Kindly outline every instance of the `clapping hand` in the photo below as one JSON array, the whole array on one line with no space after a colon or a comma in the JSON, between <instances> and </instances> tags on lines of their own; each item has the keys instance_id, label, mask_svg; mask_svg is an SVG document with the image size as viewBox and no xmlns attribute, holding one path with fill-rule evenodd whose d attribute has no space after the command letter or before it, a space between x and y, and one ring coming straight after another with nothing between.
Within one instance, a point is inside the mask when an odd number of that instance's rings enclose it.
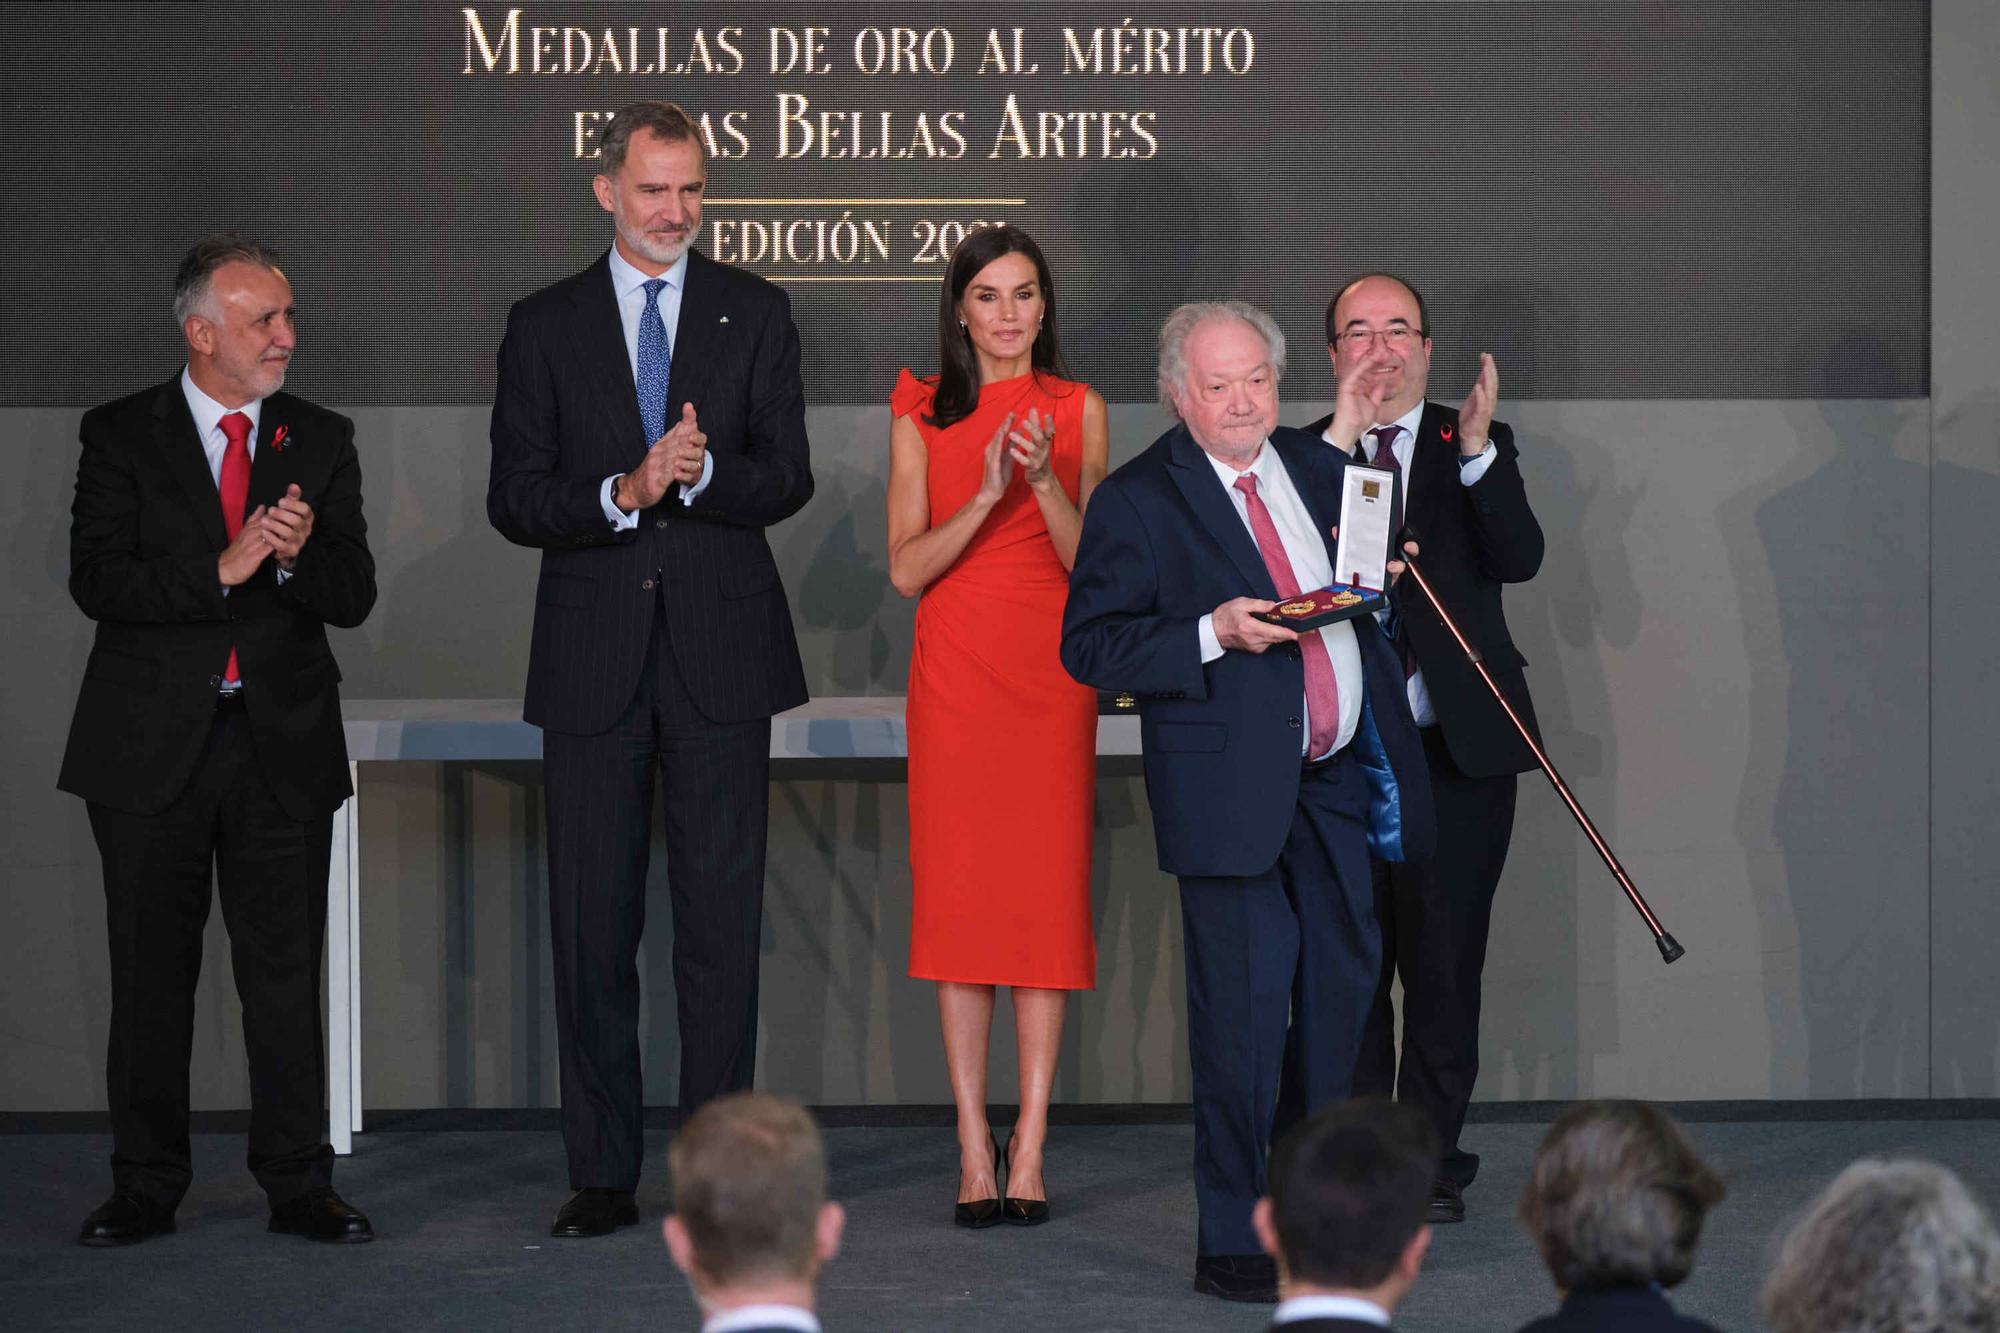
<instances>
[{"instance_id":1,"label":"clapping hand","mask_svg":"<svg viewBox=\"0 0 2000 1333\"><path fill-rule=\"evenodd\" d=\"M1335 411L1331 427L1332 442L1354 456L1362 433L1377 422L1380 405L1390 388L1390 379L1375 372L1394 361L1385 344L1377 339L1363 357L1347 366L1338 379Z\"/></svg>"},{"instance_id":2,"label":"clapping hand","mask_svg":"<svg viewBox=\"0 0 2000 1333\"><path fill-rule=\"evenodd\" d=\"M313 509L303 500L300 486L293 484L288 486L286 495L273 506L263 510L258 520L264 527L271 552L276 557L281 568L290 571L313 528Z\"/></svg>"},{"instance_id":3,"label":"clapping hand","mask_svg":"<svg viewBox=\"0 0 2000 1333\"><path fill-rule=\"evenodd\" d=\"M1480 371L1460 410L1459 421L1459 441L1461 455L1474 456L1483 451L1487 443L1498 396L1497 364L1489 353L1482 353Z\"/></svg>"},{"instance_id":4,"label":"clapping hand","mask_svg":"<svg viewBox=\"0 0 2000 1333\"><path fill-rule=\"evenodd\" d=\"M639 467L621 478L614 501L627 512L650 508L658 504L672 485L680 484L692 485L699 481L704 467L706 436L700 429L694 404L687 403L679 420L658 440L654 442Z\"/></svg>"},{"instance_id":5,"label":"clapping hand","mask_svg":"<svg viewBox=\"0 0 2000 1333\"><path fill-rule=\"evenodd\" d=\"M997 503L1004 494L1012 479L1017 452L1009 446L1009 437L1016 415L1010 412L1003 419L985 448L983 474L977 498L989 506Z\"/></svg>"},{"instance_id":6,"label":"clapping hand","mask_svg":"<svg viewBox=\"0 0 2000 1333\"><path fill-rule=\"evenodd\" d=\"M1032 408L1020 428L1009 433L1009 455L1020 468L1029 486L1038 490L1046 488L1052 481L1051 457L1055 430L1053 417L1043 418Z\"/></svg>"}]
</instances>

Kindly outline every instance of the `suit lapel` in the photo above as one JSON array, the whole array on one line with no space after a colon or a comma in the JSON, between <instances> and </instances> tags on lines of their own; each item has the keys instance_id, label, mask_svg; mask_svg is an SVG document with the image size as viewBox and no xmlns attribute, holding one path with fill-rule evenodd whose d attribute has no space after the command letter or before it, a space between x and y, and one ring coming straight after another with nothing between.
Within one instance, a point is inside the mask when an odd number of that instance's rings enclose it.
<instances>
[{"instance_id":1,"label":"suit lapel","mask_svg":"<svg viewBox=\"0 0 2000 1333\"><path fill-rule=\"evenodd\" d=\"M182 488L210 543L218 552L228 545L217 485L209 470L206 456L178 376L162 387L154 405L166 467Z\"/></svg>"},{"instance_id":2,"label":"suit lapel","mask_svg":"<svg viewBox=\"0 0 2000 1333\"><path fill-rule=\"evenodd\" d=\"M300 478L295 447L296 439L288 410L289 400L285 395L274 395L264 401L259 417L258 432L246 502L246 513L260 505L271 506L284 496L287 487ZM274 446L275 433L282 427L286 436ZM305 495L306 504L317 504L317 497Z\"/></svg>"},{"instance_id":3,"label":"suit lapel","mask_svg":"<svg viewBox=\"0 0 2000 1333\"><path fill-rule=\"evenodd\" d=\"M1168 454L1169 474L1201 524L1222 549L1256 596L1270 601L1276 598L1275 585L1250 535L1204 453L1182 425L1170 436Z\"/></svg>"},{"instance_id":4,"label":"suit lapel","mask_svg":"<svg viewBox=\"0 0 2000 1333\"><path fill-rule=\"evenodd\" d=\"M1340 477L1349 462L1344 452L1320 439L1314 438L1310 446L1296 445L1290 439L1282 440L1274 436L1272 443L1293 481L1294 490L1298 493L1314 522L1317 534L1326 552L1328 568L1336 568L1336 539L1330 539L1329 532L1338 521L1338 510L1327 510L1327 501L1340 493ZM1330 482L1325 478L1327 469L1333 470Z\"/></svg>"},{"instance_id":5,"label":"suit lapel","mask_svg":"<svg viewBox=\"0 0 2000 1333\"><path fill-rule=\"evenodd\" d=\"M575 335L591 397L600 408L621 461L630 464L641 459L652 442L644 439L645 429L638 407L637 392L607 258L603 257L583 272L575 297Z\"/></svg>"},{"instance_id":6,"label":"suit lapel","mask_svg":"<svg viewBox=\"0 0 2000 1333\"><path fill-rule=\"evenodd\" d=\"M1431 520L1438 512L1449 487L1458 484L1453 460L1457 452L1456 440L1446 441L1441 433L1448 423L1442 409L1427 400L1420 420L1409 469L1411 480L1405 499L1405 523L1417 531L1419 542L1432 526Z\"/></svg>"},{"instance_id":7,"label":"suit lapel","mask_svg":"<svg viewBox=\"0 0 2000 1333\"><path fill-rule=\"evenodd\" d=\"M714 368L718 324L729 313L721 308L721 295L714 270L716 265L698 252L690 250L673 346L666 420L670 426L680 418L683 405L692 401L700 415L704 392Z\"/></svg>"}]
</instances>

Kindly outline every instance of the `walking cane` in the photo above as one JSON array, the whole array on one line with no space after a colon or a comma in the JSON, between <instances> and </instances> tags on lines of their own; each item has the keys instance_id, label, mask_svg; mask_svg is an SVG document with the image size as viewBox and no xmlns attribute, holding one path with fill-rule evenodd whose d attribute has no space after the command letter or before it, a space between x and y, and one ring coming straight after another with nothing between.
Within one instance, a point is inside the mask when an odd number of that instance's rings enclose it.
<instances>
[{"instance_id":1,"label":"walking cane","mask_svg":"<svg viewBox=\"0 0 2000 1333\"><path fill-rule=\"evenodd\" d=\"M1665 964L1674 963L1686 951L1662 925L1524 722L1490 675L1480 652L1471 645L1424 575L1416 560L1402 551L1396 557L1401 559L1457 644L1533 754L1541 768L1650 931ZM1401 540L1422 544L1414 529L1405 526Z\"/></svg>"}]
</instances>

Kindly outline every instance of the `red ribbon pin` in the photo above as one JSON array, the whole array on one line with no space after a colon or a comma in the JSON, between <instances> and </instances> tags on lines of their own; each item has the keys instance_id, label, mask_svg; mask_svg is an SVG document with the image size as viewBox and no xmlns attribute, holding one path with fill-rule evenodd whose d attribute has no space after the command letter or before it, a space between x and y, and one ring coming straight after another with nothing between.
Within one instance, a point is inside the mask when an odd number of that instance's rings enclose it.
<instances>
[{"instance_id":1,"label":"red ribbon pin","mask_svg":"<svg viewBox=\"0 0 2000 1333\"><path fill-rule=\"evenodd\" d=\"M289 433L289 428L285 425L279 425L276 429L270 442L271 448L277 452L282 452Z\"/></svg>"},{"instance_id":2,"label":"red ribbon pin","mask_svg":"<svg viewBox=\"0 0 2000 1333\"><path fill-rule=\"evenodd\" d=\"M1454 437L1454 429L1452 425L1448 424L1441 424L1440 429L1440 437L1443 442L1450 443Z\"/></svg>"}]
</instances>

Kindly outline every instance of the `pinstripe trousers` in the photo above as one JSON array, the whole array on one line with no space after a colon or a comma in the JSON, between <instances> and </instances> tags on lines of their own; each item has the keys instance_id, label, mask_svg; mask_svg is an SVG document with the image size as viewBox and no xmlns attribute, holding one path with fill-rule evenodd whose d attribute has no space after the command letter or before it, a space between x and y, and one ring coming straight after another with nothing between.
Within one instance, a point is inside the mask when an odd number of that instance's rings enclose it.
<instances>
[{"instance_id":1,"label":"pinstripe trousers","mask_svg":"<svg viewBox=\"0 0 2000 1333\"><path fill-rule=\"evenodd\" d=\"M679 1104L684 1115L721 1093L750 1087L754 1068L761 914L767 831L770 720L712 723L695 707L675 659L661 611L633 699L610 729L590 736L545 732L544 761L551 925L560 1056L563 1128L572 1188L634 1189L643 1163L643 1086L638 1031L641 989L636 957L644 926L651 816L656 788L663 793L680 1055Z\"/></svg>"}]
</instances>

